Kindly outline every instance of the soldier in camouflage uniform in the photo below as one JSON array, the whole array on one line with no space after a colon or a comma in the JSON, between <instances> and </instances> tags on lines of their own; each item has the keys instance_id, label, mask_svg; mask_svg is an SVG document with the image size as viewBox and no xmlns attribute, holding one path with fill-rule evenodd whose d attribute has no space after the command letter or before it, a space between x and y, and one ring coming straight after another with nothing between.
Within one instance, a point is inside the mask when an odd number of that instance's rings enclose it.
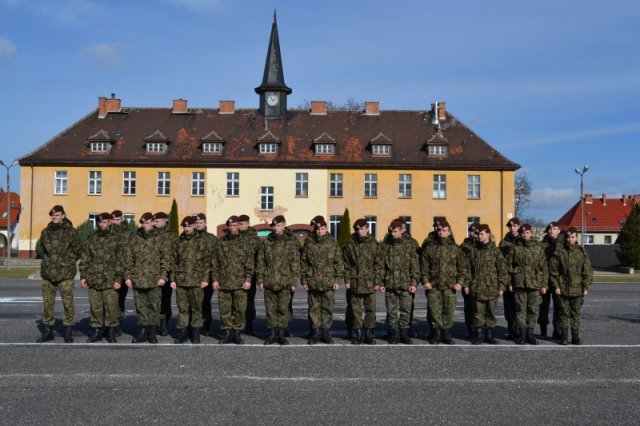
<instances>
[{"instance_id":1,"label":"soldier in camouflage uniform","mask_svg":"<svg viewBox=\"0 0 640 426\"><path fill-rule=\"evenodd\" d=\"M254 228L250 226L250 219L248 215L244 214L238 216L239 221L238 225L240 237L241 237L246 245L249 246L254 255L254 265L257 260L258 252L262 243L262 241ZM253 323L256 317L255 299L257 282L255 272L251 281L251 287L247 294L247 306L245 316L246 325L244 331L246 335L255 335L253 328Z\"/></svg>"},{"instance_id":2,"label":"soldier in camouflage uniform","mask_svg":"<svg viewBox=\"0 0 640 426\"><path fill-rule=\"evenodd\" d=\"M516 314L518 333L516 343L521 344L528 343L534 345L538 344L533 332L538 316L538 311L540 303L540 295L546 293L548 286L548 270L544 250L539 242L534 239L531 224L525 223L518 228L522 239L512 247L507 258L507 268L512 277L509 291L515 293L516 305Z\"/></svg>"},{"instance_id":3,"label":"soldier in camouflage uniform","mask_svg":"<svg viewBox=\"0 0 640 426\"><path fill-rule=\"evenodd\" d=\"M93 334L89 337L88 342L96 342L102 340L102 327L106 325L108 342L116 343L116 329L120 312L118 304L118 290L124 283L122 279L124 272L123 256L127 254L122 248L122 243L118 236L111 227L111 214L106 212L99 215L98 230L89 237L83 251L79 265L80 273L80 283L83 288L88 288L91 316L91 326L94 330Z\"/></svg>"},{"instance_id":4,"label":"soldier in camouflage uniform","mask_svg":"<svg viewBox=\"0 0 640 426\"><path fill-rule=\"evenodd\" d=\"M247 298L247 293L250 288L255 265L254 256L251 249L239 235L238 222L238 217L234 215L227 220L227 233L219 240L216 255L211 258L218 264L212 266L212 276L214 289L218 291L218 299L222 328L226 333L220 342L224 344L233 343L244 344L241 334L246 324L245 318Z\"/></svg>"},{"instance_id":5,"label":"soldier in camouflage uniform","mask_svg":"<svg viewBox=\"0 0 640 426\"><path fill-rule=\"evenodd\" d=\"M374 337L376 318L376 293L381 286L383 270L382 251L380 244L370 235L367 221L361 218L355 221L353 226L354 232L343 248L345 283L350 295L348 301L354 315L352 344L375 344ZM364 323L362 317L362 310L363 306L365 312Z\"/></svg>"},{"instance_id":6,"label":"soldier in camouflage uniform","mask_svg":"<svg viewBox=\"0 0 640 426\"><path fill-rule=\"evenodd\" d=\"M581 345L582 341L579 336L580 316L580 311L584 303L584 299L593 280L593 273L590 259L583 247L577 244L578 239L576 228L570 227L567 231L566 240L562 247L557 250L550 263L550 273L555 294L559 297L560 304L554 306L560 307L558 321L561 331L560 343L564 345L568 344L568 329L571 328L572 335L571 344Z\"/></svg>"},{"instance_id":7,"label":"soldier in camouflage uniform","mask_svg":"<svg viewBox=\"0 0 640 426\"><path fill-rule=\"evenodd\" d=\"M187 215L182 222L183 232L178 239L177 260L175 269L170 274L171 279L170 286L176 293L176 299L179 311L176 337L174 343L180 344L188 341L188 328L191 327L191 343L200 344L200 329L203 324L202 310L203 300L203 289L209 285L209 281L212 254L210 250L210 245L206 238L195 230L196 217Z\"/></svg>"},{"instance_id":8,"label":"soldier in camouflage uniform","mask_svg":"<svg viewBox=\"0 0 640 426\"><path fill-rule=\"evenodd\" d=\"M472 297L467 292L463 291L462 293L464 305L464 312L465 324L467 328L467 338L472 339L474 334L473 329L475 302ZM468 262L471 255L471 252L474 248L478 240L478 232L479 223L472 223L468 228L468 237L464 239L460 246Z\"/></svg>"},{"instance_id":9,"label":"soldier in camouflage uniform","mask_svg":"<svg viewBox=\"0 0 640 426\"><path fill-rule=\"evenodd\" d=\"M516 338L517 331L515 327L516 316L515 309L516 304L515 299L515 294L510 291L505 291L503 294L504 317L507 322L507 333L505 338L509 340ZM499 247L505 259L508 257L509 252L515 244L520 241L519 231L520 223L519 218L515 217L506 222L506 227L510 230L499 244ZM513 277L510 276L512 286L513 283Z\"/></svg>"},{"instance_id":10,"label":"soldier in camouflage uniform","mask_svg":"<svg viewBox=\"0 0 640 426\"><path fill-rule=\"evenodd\" d=\"M466 278L467 270L467 263L463 253L459 246L455 244L451 236L451 229L449 223L445 220L440 220L437 235L432 244L428 244L422 254L421 268L422 280L426 292L428 305L431 312L434 330L430 343L435 344L441 342L447 344L454 344L449 330L453 327L457 292L461 290Z\"/></svg>"},{"instance_id":11,"label":"soldier in camouflage uniform","mask_svg":"<svg viewBox=\"0 0 640 426\"><path fill-rule=\"evenodd\" d=\"M504 257L493 241L489 225L479 223L476 227L478 240L468 251L466 255L469 267L469 275L463 291L471 300L473 304L473 327L472 344L482 344L484 330L484 342L491 344L498 344L497 340L493 336L493 330L497 322L495 314L498 299L504 292L509 278Z\"/></svg>"},{"instance_id":12,"label":"soldier in camouflage uniform","mask_svg":"<svg viewBox=\"0 0 640 426\"><path fill-rule=\"evenodd\" d=\"M114 234L116 234L120 242L124 247L125 252L134 239L134 231L129 226L127 222L123 220L123 213L119 210L114 210L111 214L111 229ZM118 325L115 330L116 336L120 336L122 334L121 329L125 314L125 308L126 298L128 291L128 286L124 285L124 276L121 276L118 281L121 285L119 289L117 289L118 297L119 314L118 317Z\"/></svg>"},{"instance_id":13,"label":"soldier in camouflage uniform","mask_svg":"<svg viewBox=\"0 0 640 426\"><path fill-rule=\"evenodd\" d=\"M410 323L411 301L411 294L416 292L418 281L420 277L419 262L417 253L411 239L403 238L403 229L402 222L396 219L390 223L392 239L382 245L383 269L383 284L379 289L385 296L388 324L390 329L389 338L389 343L394 344L400 343L411 344L412 342L408 334Z\"/></svg>"},{"instance_id":14,"label":"soldier in camouflage uniform","mask_svg":"<svg viewBox=\"0 0 640 426\"><path fill-rule=\"evenodd\" d=\"M171 272L175 266L177 255L177 247L178 235L171 231L168 225L168 215L163 212L158 212L154 214L154 225L157 230L157 234L162 242L163 256L168 260L168 272ZM161 289L160 321L158 331L161 336L166 336L169 334L167 329L168 323L172 315L171 303L172 293L172 288L168 285L164 285ZM164 281L168 281L170 277L166 276Z\"/></svg>"},{"instance_id":15,"label":"soldier in camouflage uniform","mask_svg":"<svg viewBox=\"0 0 640 426\"><path fill-rule=\"evenodd\" d=\"M437 237L439 224L441 220L446 222L446 217L442 216L433 216L433 230L425 237L420 248L419 254L420 266L422 270L422 254L425 250L427 246L435 241ZM436 329L433 325L431 313L427 303L426 313L426 317L429 330L427 340L432 340ZM453 234L451 234L451 239L455 242Z\"/></svg>"},{"instance_id":16,"label":"soldier in camouflage uniform","mask_svg":"<svg viewBox=\"0 0 640 426\"><path fill-rule=\"evenodd\" d=\"M63 323L65 327L64 342L73 343L73 326L75 319L73 300L73 290L74 280L77 270L76 263L82 253L82 245L78 234L71 222L67 218L63 207L57 204L49 212L51 221L42 232L37 249L38 256L42 259L41 266L43 306L42 335L37 339L38 343L54 340L53 328L55 322L54 311L56 290L60 293L64 309L64 316Z\"/></svg>"},{"instance_id":17,"label":"soldier in camouflage uniform","mask_svg":"<svg viewBox=\"0 0 640 426\"><path fill-rule=\"evenodd\" d=\"M286 227L286 220L282 215L278 215L272 220L271 224L273 231L262 243L258 254L257 275L258 286L264 291L267 325L272 331L270 335L265 341L265 345L277 343L284 345L288 344L285 331L290 320L289 306L292 295L295 291L300 280L300 256L298 243L296 238Z\"/></svg>"},{"instance_id":18,"label":"soldier in camouflage uniform","mask_svg":"<svg viewBox=\"0 0 640 426\"><path fill-rule=\"evenodd\" d=\"M214 291L211 276L209 276L208 281L209 285L203 288L203 298L202 309L203 323L201 331L201 334L212 337L215 335L211 327L212 319L212 307L211 303ZM195 217L195 231L204 238L207 242L209 252L213 255L216 252L218 241L215 235L207 231L207 224L206 215L203 213L198 213Z\"/></svg>"},{"instance_id":19,"label":"soldier in camouflage uniform","mask_svg":"<svg viewBox=\"0 0 640 426\"><path fill-rule=\"evenodd\" d=\"M154 227L154 215L147 211L140 218L141 227L136 231L134 240L131 245L129 254L125 260L125 283L128 287L133 288L134 302L136 308L138 325L138 334L133 338L132 343L139 343L147 341L151 343L157 343L156 330L160 322L159 318L161 297L161 289L166 283L166 278L169 274L171 261L163 247L164 242L158 235L158 231Z\"/></svg>"},{"instance_id":20,"label":"soldier in camouflage uniform","mask_svg":"<svg viewBox=\"0 0 640 426\"><path fill-rule=\"evenodd\" d=\"M336 240L328 233L325 219L321 216L316 216L311 223L314 227L314 232L305 242L301 256L301 277L304 289L308 292L308 304L310 323L312 333L308 343L312 345L321 341L327 344L333 343L330 332L333 320L333 308L335 304L335 292L339 287L339 283L343 280L344 268L341 252Z\"/></svg>"},{"instance_id":21,"label":"soldier in camouflage uniform","mask_svg":"<svg viewBox=\"0 0 640 426\"><path fill-rule=\"evenodd\" d=\"M549 279L549 290L543 295L539 310L538 323L540 326L541 338L547 339L547 329L549 321L549 313L552 298L554 307L553 316L553 333L552 338L556 340L560 337L558 322L558 316L560 309L560 303L559 296L555 294L555 290L553 286L551 278ZM562 247L565 239L565 234L561 232L556 222L550 222L545 229L546 234L543 239L542 243L547 261L547 266L550 267L550 262L556 251Z\"/></svg>"}]
</instances>

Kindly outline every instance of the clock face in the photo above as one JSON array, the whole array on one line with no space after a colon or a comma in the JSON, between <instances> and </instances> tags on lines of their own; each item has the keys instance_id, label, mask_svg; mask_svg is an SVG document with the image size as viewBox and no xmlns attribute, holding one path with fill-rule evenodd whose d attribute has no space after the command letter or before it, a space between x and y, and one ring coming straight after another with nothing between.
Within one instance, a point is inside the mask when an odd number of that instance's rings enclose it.
<instances>
[{"instance_id":1,"label":"clock face","mask_svg":"<svg viewBox=\"0 0 640 426\"><path fill-rule=\"evenodd\" d=\"M279 96L276 94L272 93L267 95L266 100L267 105L271 106L272 107L277 106L279 102Z\"/></svg>"}]
</instances>

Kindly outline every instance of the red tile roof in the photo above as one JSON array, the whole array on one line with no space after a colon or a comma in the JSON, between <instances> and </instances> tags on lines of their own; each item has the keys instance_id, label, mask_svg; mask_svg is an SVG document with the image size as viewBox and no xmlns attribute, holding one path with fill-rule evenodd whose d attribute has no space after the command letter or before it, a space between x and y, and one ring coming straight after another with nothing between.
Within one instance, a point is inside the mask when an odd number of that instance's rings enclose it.
<instances>
[{"instance_id":1,"label":"red tile roof","mask_svg":"<svg viewBox=\"0 0 640 426\"><path fill-rule=\"evenodd\" d=\"M19 220L19 216L21 211L20 197L16 192L11 192L9 199L11 204L11 208L10 212L11 216L11 224L12 228ZM0 229L7 229L7 195L6 190L0 189Z\"/></svg>"},{"instance_id":2,"label":"red tile roof","mask_svg":"<svg viewBox=\"0 0 640 426\"><path fill-rule=\"evenodd\" d=\"M640 203L640 195L628 196L621 198L593 198L590 194L586 194L584 206L585 232L619 232L624 224L633 207L634 203ZM572 226L579 230L581 229L581 203L577 201L558 221L558 225L562 231Z\"/></svg>"}]
</instances>

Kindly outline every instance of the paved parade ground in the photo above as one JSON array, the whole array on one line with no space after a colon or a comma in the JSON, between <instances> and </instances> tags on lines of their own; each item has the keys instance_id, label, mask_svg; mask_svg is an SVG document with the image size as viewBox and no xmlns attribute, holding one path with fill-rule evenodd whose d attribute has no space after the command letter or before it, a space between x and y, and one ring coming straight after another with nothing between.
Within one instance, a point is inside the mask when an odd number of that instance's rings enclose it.
<instances>
[{"instance_id":1,"label":"paved parade ground","mask_svg":"<svg viewBox=\"0 0 640 426\"><path fill-rule=\"evenodd\" d=\"M129 295L125 333L116 344L87 344L89 310L86 290L75 286L77 324L73 344L63 344L58 321L55 342L35 345L41 313L40 282L35 280L0 280L0 418L3 424L112 424L116 423L261 424L489 424L639 424L640 409L640 283L594 284L583 308L581 336L585 346L560 346L547 340L536 346L519 346L502 339L506 324L501 316L496 334L501 344L475 346L465 341L461 297L458 301L453 346L428 344L425 339L425 295L420 291L416 298L416 329L421 335L412 346L388 345L384 342L384 299L378 296L378 340L376 346L354 346L344 339L344 291L338 293L333 332L336 344L307 346L306 296L301 290L295 294L291 346L263 346L267 331L264 321L264 305L258 292L258 320L256 326L260 338L247 336L245 346L221 345L213 338L203 337L203 345L173 345L171 337L159 337L160 344L129 344L135 329L135 312ZM62 306L56 303L56 318L61 318ZM172 334L176 323L172 319L170 329Z\"/></svg>"}]
</instances>

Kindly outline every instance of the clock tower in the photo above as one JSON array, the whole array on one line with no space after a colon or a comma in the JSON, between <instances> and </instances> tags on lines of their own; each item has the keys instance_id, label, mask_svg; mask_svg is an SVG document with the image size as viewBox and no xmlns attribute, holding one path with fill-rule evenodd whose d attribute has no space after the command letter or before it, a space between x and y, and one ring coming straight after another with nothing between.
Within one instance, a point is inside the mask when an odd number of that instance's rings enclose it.
<instances>
[{"instance_id":1,"label":"clock tower","mask_svg":"<svg viewBox=\"0 0 640 426\"><path fill-rule=\"evenodd\" d=\"M285 83L280 50L278 33L276 15L274 10L274 17L268 49L263 77L261 85L254 90L259 94L259 109L261 114L266 118L280 118L285 116L287 111L287 96L293 91Z\"/></svg>"}]
</instances>

